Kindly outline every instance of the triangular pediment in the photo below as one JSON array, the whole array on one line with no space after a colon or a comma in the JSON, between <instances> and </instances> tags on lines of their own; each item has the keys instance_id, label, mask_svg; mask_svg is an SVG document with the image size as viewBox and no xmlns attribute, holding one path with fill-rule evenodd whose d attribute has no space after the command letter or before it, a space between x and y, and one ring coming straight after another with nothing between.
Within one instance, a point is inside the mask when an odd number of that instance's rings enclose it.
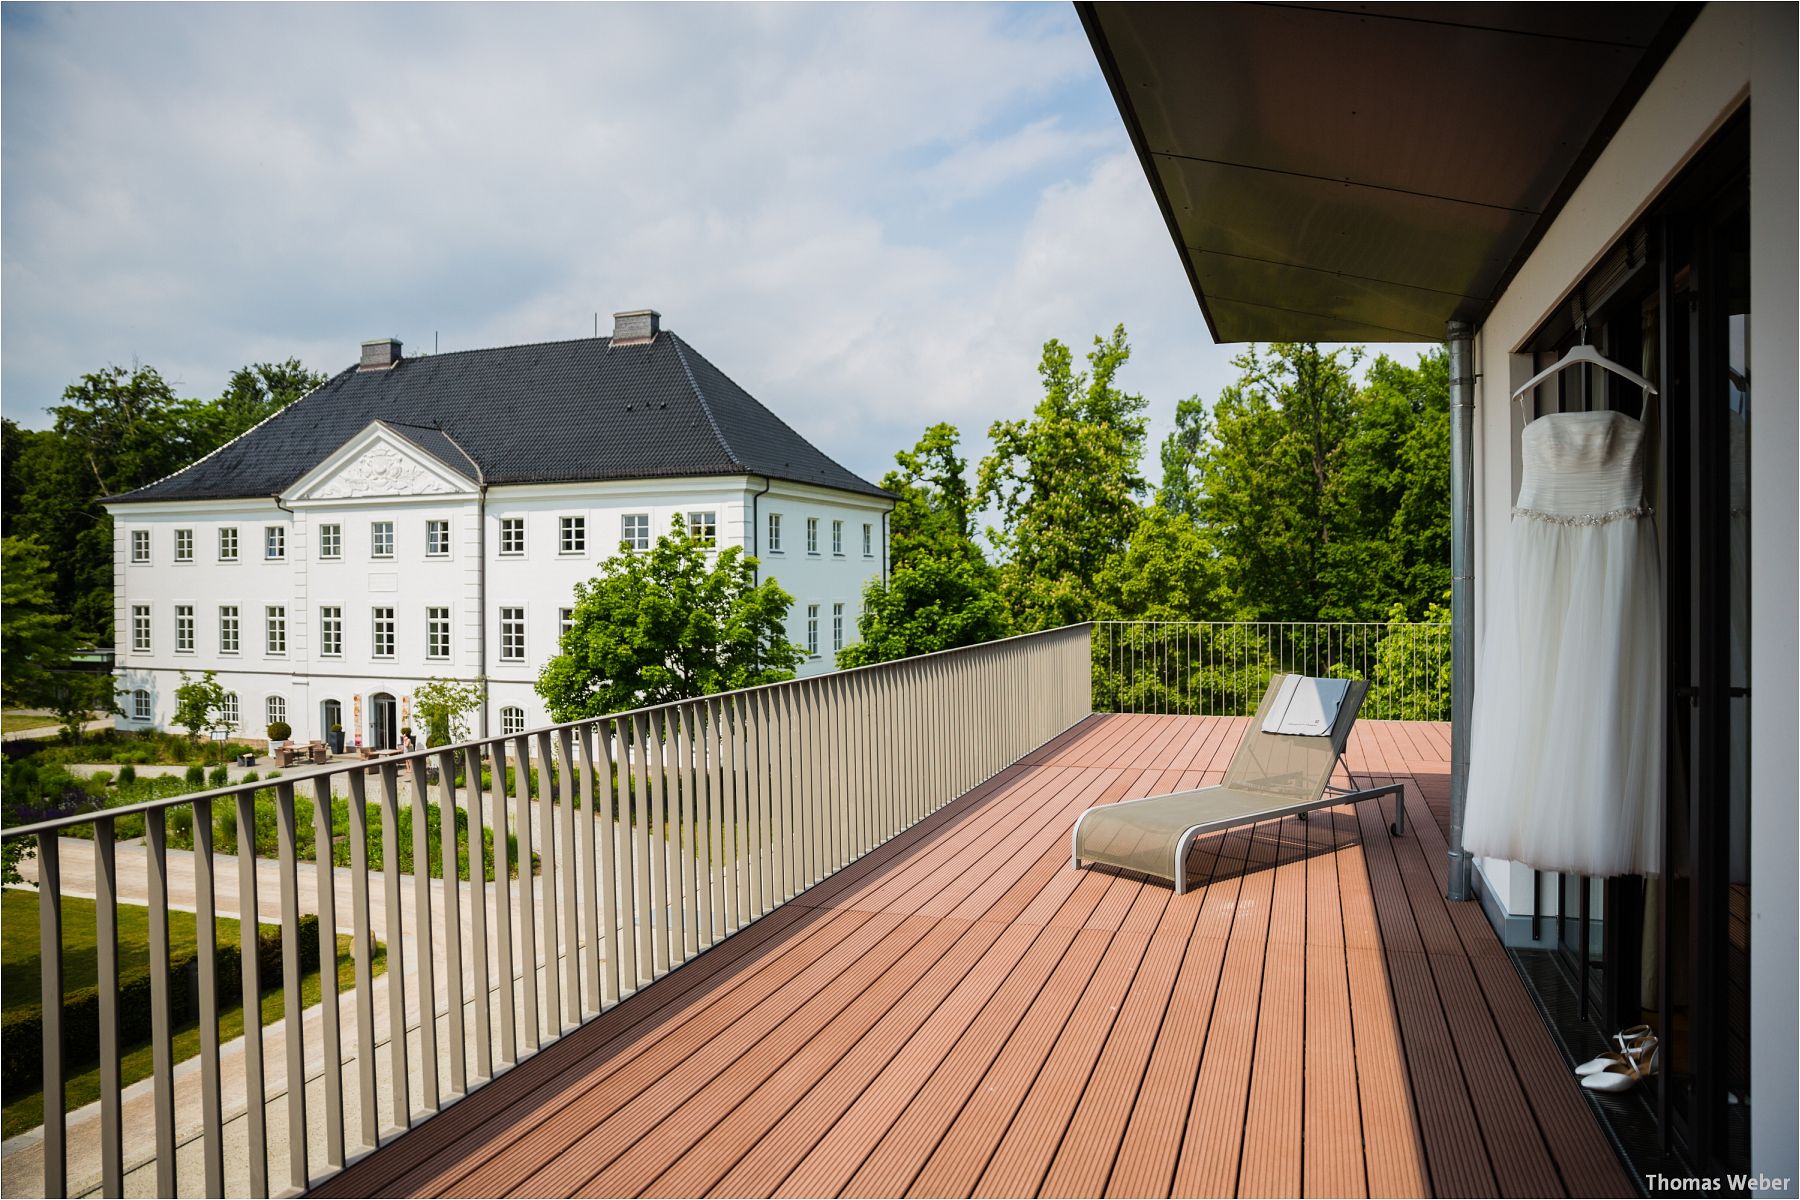
<instances>
[{"instance_id":1,"label":"triangular pediment","mask_svg":"<svg viewBox=\"0 0 1800 1200\"><path fill-rule=\"evenodd\" d=\"M371 423L304 475L283 497L291 502L345 501L378 498L385 499L430 498L475 494L478 485L473 478L453 468L398 429L378 420ZM420 437L444 442L443 433L423 430Z\"/></svg>"}]
</instances>

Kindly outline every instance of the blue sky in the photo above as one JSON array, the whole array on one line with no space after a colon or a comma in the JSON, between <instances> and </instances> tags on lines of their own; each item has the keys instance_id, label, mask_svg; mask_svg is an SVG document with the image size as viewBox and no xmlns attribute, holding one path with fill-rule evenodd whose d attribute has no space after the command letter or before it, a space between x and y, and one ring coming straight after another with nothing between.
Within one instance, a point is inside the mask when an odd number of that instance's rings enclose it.
<instances>
[{"instance_id":1,"label":"blue sky","mask_svg":"<svg viewBox=\"0 0 1800 1200\"><path fill-rule=\"evenodd\" d=\"M1026 414L1036 399L1038 348L1050 336L1079 344L1123 321L1135 348L1123 384L1147 396L1157 438L1183 395L1211 396L1232 377L1231 348L1213 346L1074 11L1069 5L663 6L5 5L0 56L0 404L13 420L40 427L68 382L109 363L152 363L186 395L215 396L238 364L293 355L326 372L352 363L360 339L396 335L414 352L581 337L614 310L647 306L831 455L873 479L933 420L955 421L976 454L991 420Z\"/></svg>"}]
</instances>

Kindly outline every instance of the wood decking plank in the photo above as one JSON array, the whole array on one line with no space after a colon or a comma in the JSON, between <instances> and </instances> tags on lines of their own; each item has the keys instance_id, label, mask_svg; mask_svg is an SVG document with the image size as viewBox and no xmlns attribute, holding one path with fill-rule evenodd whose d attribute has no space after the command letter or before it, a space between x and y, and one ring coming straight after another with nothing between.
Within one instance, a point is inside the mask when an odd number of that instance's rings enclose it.
<instances>
[{"instance_id":1,"label":"wood decking plank","mask_svg":"<svg viewBox=\"0 0 1800 1200\"><path fill-rule=\"evenodd\" d=\"M1631 1189L1507 955L1477 905L1444 902L1448 726L1361 721L1346 754L1357 781L1404 781L1410 836L1390 835L1391 812L1372 802L1225 831L1196 841L1186 897L1133 872L1069 868L1068 831L1086 807L1218 781L1248 721L1139 714L1088 718L779 908L319 1187L319 1195L540 1193L769 1195L1624 1194Z\"/></svg>"}]
</instances>

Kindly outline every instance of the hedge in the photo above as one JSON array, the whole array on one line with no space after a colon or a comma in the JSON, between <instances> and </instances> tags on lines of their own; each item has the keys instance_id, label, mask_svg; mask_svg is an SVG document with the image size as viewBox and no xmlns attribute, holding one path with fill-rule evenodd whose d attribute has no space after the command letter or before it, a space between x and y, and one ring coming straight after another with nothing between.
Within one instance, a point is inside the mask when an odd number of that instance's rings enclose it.
<instances>
[{"instance_id":1,"label":"hedge","mask_svg":"<svg viewBox=\"0 0 1800 1200\"><path fill-rule=\"evenodd\" d=\"M9 1098L41 1090L43 1037L41 1005L8 1012L0 1021L0 1089ZM98 1062L99 1055L100 1008L98 988L84 988L66 993L63 1002L64 1067L69 1071ZM151 1037L151 971L141 967L120 978L118 1004L121 1050L147 1043ZM172 1026L176 1028L199 1017L198 950L171 955L169 974ZM218 1005L221 1011L242 1003L241 957L238 943L221 942L215 952ZM279 926L259 925L257 953L260 982L265 993L283 983L282 936ZM301 974L317 971L320 966L318 917L310 914L299 918Z\"/></svg>"}]
</instances>

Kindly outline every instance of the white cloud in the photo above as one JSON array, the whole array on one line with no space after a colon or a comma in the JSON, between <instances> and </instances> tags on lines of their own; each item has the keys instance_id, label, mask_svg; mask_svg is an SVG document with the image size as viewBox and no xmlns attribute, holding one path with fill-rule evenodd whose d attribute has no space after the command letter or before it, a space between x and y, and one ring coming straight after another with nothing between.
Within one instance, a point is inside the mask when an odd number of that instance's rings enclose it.
<instances>
[{"instance_id":1,"label":"white cloud","mask_svg":"<svg viewBox=\"0 0 1800 1200\"><path fill-rule=\"evenodd\" d=\"M931 420L956 420L970 437L1035 402L1038 346L1051 335L1077 344L1123 320L1138 351L1125 379L1165 421L1178 397L1223 383L1230 349L1214 348L1075 16L1065 6L138 6L5 7L0 150L0 368L6 414L35 425L69 381L108 362L149 361L193 395L214 395L237 364L296 353L321 370L349 364L362 337L400 335L412 350L462 348L585 335L612 310L654 304L670 325L827 451L872 478Z\"/></svg>"}]
</instances>

